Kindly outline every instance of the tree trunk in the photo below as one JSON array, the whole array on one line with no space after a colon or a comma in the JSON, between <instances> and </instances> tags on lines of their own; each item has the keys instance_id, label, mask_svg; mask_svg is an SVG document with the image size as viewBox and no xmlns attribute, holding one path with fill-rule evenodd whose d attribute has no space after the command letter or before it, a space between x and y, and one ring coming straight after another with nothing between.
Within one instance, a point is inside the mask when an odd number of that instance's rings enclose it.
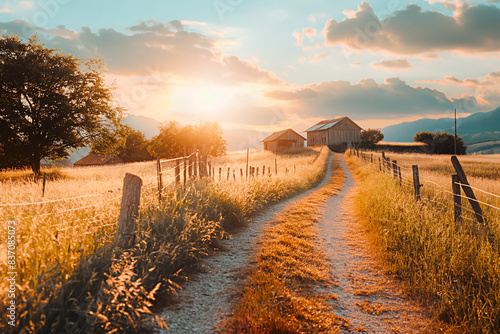
<instances>
[{"instance_id":1,"label":"tree trunk","mask_svg":"<svg viewBox=\"0 0 500 334\"><path fill-rule=\"evenodd\" d=\"M31 163L32 172L33 171L35 176L35 180L36 180L40 177L41 173L41 159L38 155L34 155L32 160Z\"/></svg>"}]
</instances>

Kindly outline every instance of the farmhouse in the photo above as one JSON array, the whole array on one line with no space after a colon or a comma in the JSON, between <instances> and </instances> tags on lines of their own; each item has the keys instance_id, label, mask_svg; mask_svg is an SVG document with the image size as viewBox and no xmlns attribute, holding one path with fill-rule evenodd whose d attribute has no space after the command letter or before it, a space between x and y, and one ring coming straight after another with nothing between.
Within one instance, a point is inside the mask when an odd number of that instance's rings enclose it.
<instances>
[{"instance_id":1,"label":"farmhouse","mask_svg":"<svg viewBox=\"0 0 500 334\"><path fill-rule=\"evenodd\" d=\"M308 147L326 145L335 150L344 150L350 144L360 143L361 139L361 130L363 129L347 117L341 117L333 119L321 121L307 130L306 129L307 137L307 143Z\"/></svg>"},{"instance_id":2,"label":"farmhouse","mask_svg":"<svg viewBox=\"0 0 500 334\"><path fill-rule=\"evenodd\" d=\"M293 130L291 129L288 129L277 132L270 135L262 141L264 144L264 150L268 150L275 153L280 152L284 152L294 148L303 148L306 138L305 138Z\"/></svg>"},{"instance_id":3,"label":"farmhouse","mask_svg":"<svg viewBox=\"0 0 500 334\"><path fill-rule=\"evenodd\" d=\"M126 163L126 162L121 156L112 154L108 155L99 155L91 153L74 163L74 167L93 166L97 166L110 165Z\"/></svg>"}]
</instances>

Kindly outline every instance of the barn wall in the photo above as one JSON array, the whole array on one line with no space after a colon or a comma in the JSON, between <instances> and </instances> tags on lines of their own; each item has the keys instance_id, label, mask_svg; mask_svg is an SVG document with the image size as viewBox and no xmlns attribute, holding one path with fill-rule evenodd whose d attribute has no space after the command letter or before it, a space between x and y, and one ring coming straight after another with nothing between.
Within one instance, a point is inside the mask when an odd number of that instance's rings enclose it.
<instances>
[{"instance_id":1,"label":"barn wall","mask_svg":"<svg viewBox=\"0 0 500 334\"><path fill-rule=\"evenodd\" d=\"M359 143L361 140L361 131L359 127L351 121L346 118L339 123L328 130L308 132L307 135L308 146L333 145L345 144L349 142L354 143Z\"/></svg>"},{"instance_id":2,"label":"barn wall","mask_svg":"<svg viewBox=\"0 0 500 334\"><path fill-rule=\"evenodd\" d=\"M287 150L291 148L297 148L304 147L305 140L299 135L298 135L292 131L288 131L283 134L274 140L270 141L264 142L264 149L274 152L282 152Z\"/></svg>"}]
</instances>

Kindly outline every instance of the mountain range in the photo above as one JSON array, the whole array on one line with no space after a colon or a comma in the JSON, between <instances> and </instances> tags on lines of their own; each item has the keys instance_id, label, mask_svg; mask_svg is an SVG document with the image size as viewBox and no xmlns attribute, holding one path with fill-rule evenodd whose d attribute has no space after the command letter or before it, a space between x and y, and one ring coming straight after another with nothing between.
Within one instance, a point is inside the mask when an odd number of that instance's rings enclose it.
<instances>
[{"instance_id":1,"label":"mountain range","mask_svg":"<svg viewBox=\"0 0 500 334\"><path fill-rule=\"evenodd\" d=\"M466 117L457 119L457 134L463 138L468 148L467 153L500 153L500 107L488 112L478 112ZM422 119L412 122L406 122L386 127L381 130L384 134L384 141L395 142L412 142L414 136L417 132L426 131L434 132L438 131L454 133L454 118L442 118L440 119Z\"/></svg>"}]
</instances>

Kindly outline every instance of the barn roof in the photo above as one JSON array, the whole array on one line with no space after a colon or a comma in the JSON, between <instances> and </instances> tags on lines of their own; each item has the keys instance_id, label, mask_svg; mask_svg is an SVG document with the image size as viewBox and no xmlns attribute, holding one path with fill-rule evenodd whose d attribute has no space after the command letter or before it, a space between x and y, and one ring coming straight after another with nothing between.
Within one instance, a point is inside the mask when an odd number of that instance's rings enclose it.
<instances>
[{"instance_id":1,"label":"barn roof","mask_svg":"<svg viewBox=\"0 0 500 334\"><path fill-rule=\"evenodd\" d=\"M263 142L267 142L276 140L287 132L290 131L294 132L296 135L306 140L306 138L305 138L292 129L288 129L276 132L270 135L263 140L261 141Z\"/></svg>"},{"instance_id":2,"label":"barn roof","mask_svg":"<svg viewBox=\"0 0 500 334\"><path fill-rule=\"evenodd\" d=\"M346 119L350 121L354 124L361 129L358 125L347 117L339 117L334 119L321 121L305 131L305 132L320 131L329 129L333 127L339 123L343 120Z\"/></svg>"},{"instance_id":3,"label":"barn roof","mask_svg":"<svg viewBox=\"0 0 500 334\"><path fill-rule=\"evenodd\" d=\"M118 155L108 154L110 155L99 155L92 153L88 154L88 155L74 163L74 165L78 166L91 165L102 165L119 163L123 163L126 161Z\"/></svg>"}]
</instances>

